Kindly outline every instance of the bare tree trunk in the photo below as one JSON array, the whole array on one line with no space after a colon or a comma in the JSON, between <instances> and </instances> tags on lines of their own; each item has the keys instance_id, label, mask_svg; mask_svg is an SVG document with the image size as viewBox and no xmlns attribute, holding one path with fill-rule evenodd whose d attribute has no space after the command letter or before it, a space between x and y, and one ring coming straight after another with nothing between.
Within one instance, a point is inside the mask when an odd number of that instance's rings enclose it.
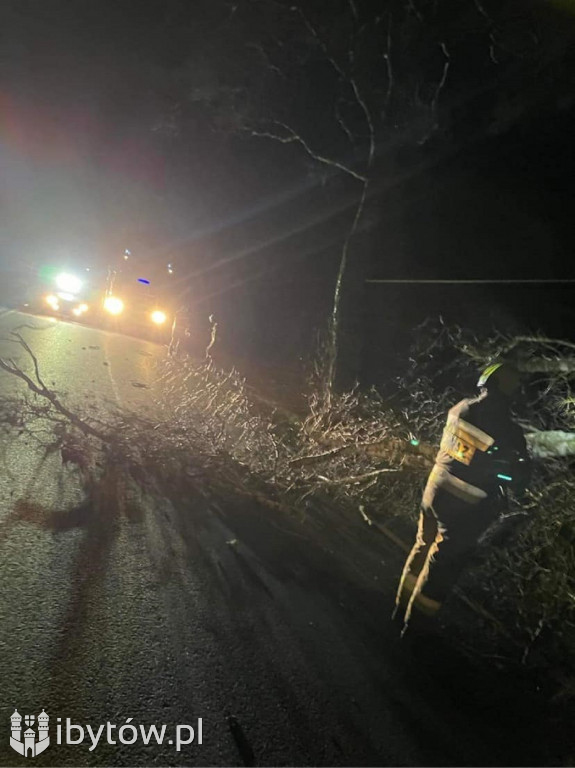
<instances>
[{"instance_id":1,"label":"bare tree trunk","mask_svg":"<svg viewBox=\"0 0 575 768\"><path fill-rule=\"evenodd\" d=\"M362 354L362 323L358 316L362 314L361 294L364 288L366 275L365 264L367 256L358 245L356 235L365 208L369 183L365 180L356 209L353 221L342 247L338 271L334 290L332 309L328 328L327 359L325 380L327 404L334 390L344 391L351 388L359 378Z\"/></svg>"},{"instance_id":2,"label":"bare tree trunk","mask_svg":"<svg viewBox=\"0 0 575 768\"><path fill-rule=\"evenodd\" d=\"M575 433L556 430L549 430L530 433L525 437L531 453L534 458L543 459L575 456Z\"/></svg>"},{"instance_id":3,"label":"bare tree trunk","mask_svg":"<svg viewBox=\"0 0 575 768\"><path fill-rule=\"evenodd\" d=\"M541 358L537 358L518 360L518 368L525 373L567 374L575 372L575 357L557 357L553 359Z\"/></svg>"}]
</instances>

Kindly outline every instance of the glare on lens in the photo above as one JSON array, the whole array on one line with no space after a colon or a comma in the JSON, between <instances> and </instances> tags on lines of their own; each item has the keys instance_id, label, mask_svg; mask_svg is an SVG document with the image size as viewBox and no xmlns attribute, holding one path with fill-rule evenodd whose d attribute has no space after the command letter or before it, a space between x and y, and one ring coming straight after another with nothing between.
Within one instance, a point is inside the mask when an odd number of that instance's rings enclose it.
<instances>
[{"instance_id":1,"label":"glare on lens","mask_svg":"<svg viewBox=\"0 0 575 768\"><path fill-rule=\"evenodd\" d=\"M105 299L104 304L104 309L108 312L113 315L120 315L124 308L124 304L122 300L116 297L110 296Z\"/></svg>"},{"instance_id":2,"label":"glare on lens","mask_svg":"<svg viewBox=\"0 0 575 768\"><path fill-rule=\"evenodd\" d=\"M166 321L167 317L165 313L159 310L155 310L157 311L152 312L151 317L152 321L156 324L160 325L164 323Z\"/></svg>"}]
</instances>

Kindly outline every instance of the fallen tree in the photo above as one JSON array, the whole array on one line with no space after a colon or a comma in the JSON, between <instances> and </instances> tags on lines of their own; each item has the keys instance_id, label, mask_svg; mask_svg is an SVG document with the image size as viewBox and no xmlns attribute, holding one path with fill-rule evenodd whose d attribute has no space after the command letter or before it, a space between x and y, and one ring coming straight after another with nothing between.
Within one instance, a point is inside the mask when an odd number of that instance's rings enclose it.
<instances>
[{"instance_id":1,"label":"fallen tree","mask_svg":"<svg viewBox=\"0 0 575 768\"><path fill-rule=\"evenodd\" d=\"M106 466L156 493L169 492L184 497L191 488L205 497L248 498L277 514L285 514L324 530L351 531L358 526L383 532L398 545L398 570L403 549L411 543L422 487L433 458L448 408L473 385L481 360L449 342L450 335L442 331L443 346L427 342L427 354L417 354L390 396L356 391L333 397L329 409L321 395L310 395L307 419L287 418L284 410L253 398L238 372L218 370L211 361L198 363L186 358L167 358L162 375L162 397L155 420L130 413L75 414L45 383L31 345L19 334L12 338L27 354L31 370L27 372L13 360L0 360L0 369L24 382L30 394L29 404L12 425L7 415L6 429L19 429L23 418L51 421L63 462L78 466L90 493L109 480ZM511 664L554 670L554 695L570 698L575 692L575 648L572 642L575 625L575 517L575 490L571 463L573 410L569 398L571 375L547 373L528 388L529 402L521 416L536 462L534 482L523 508L517 508L503 540L490 545L486 561L459 586L447 614L448 632L456 631L470 652ZM450 354L445 360L440 353L447 345Z\"/></svg>"}]
</instances>

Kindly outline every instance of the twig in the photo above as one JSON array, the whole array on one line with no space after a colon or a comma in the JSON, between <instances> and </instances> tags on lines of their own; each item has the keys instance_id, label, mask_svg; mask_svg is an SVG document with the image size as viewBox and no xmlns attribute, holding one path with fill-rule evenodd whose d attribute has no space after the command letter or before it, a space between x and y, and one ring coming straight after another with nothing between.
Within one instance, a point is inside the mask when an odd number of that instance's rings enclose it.
<instances>
[{"instance_id":1,"label":"twig","mask_svg":"<svg viewBox=\"0 0 575 768\"><path fill-rule=\"evenodd\" d=\"M519 642L514 638L497 618L478 603L467 597L460 588L456 586L452 592L472 610L479 615L493 623L504 636L518 646L519 646Z\"/></svg>"},{"instance_id":2,"label":"twig","mask_svg":"<svg viewBox=\"0 0 575 768\"><path fill-rule=\"evenodd\" d=\"M288 463L289 465L294 466L304 463L319 461L327 458L331 458L343 452L355 449L357 447L354 443L353 445L346 445L338 447L320 454L316 454L308 456L298 457L291 459Z\"/></svg>"},{"instance_id":3,"label":"twig","mask_svg":"<svg viewBox=\"0 0 575 768\"><path fill-rule=\"evenodd\" d=\"M338 484L352 484L386 473L393 473L400 472L401 468L384 468L382 469L376 470L359 475L341 478L332 479L321 476L317 477L325 484L335 485Z\"/></svg>"},{"instance_id":4,"label":"twig","mask_svg":"<svg viewBox=\"0 0 575 768\"><path fill-rule=\"evenodd\" d=\"M366 521L368 525L372 526L373 525L373 521L365 512L364 506L360 504L359 506L359 510L364 520Z\"/></svg>"},{"instance_id":5,"label":"twig","mask_svg":"<svg viewBox=\"0 0 575 768\"><path fill-rule=\"evenodd\" d=\"M387 114L387 109L388 109L393 87L394 80L393 79L393 70L391 58L391 48L392 40L391 36L392 24L392 17L390 13L387 35L387 46L386 51L384 54L384 59L386 63L387 75L387 80L388 78L386 93L384 104L384 109Z\"/></svg>"},{"instance_id":6,"label":"twig","mask_svg":"<svg viewBox=\"0 0 575 768\"><path fill-rule=\"evenodd\" d=\"M444 42L441 42L440 46L445 58L442 76L436 89L431 105L431 110L434 122L434 128L437 128L437 110L438 100L442 90L445 85L447 78L450 65L450 55Z\"/></svg>"}]
</instances>

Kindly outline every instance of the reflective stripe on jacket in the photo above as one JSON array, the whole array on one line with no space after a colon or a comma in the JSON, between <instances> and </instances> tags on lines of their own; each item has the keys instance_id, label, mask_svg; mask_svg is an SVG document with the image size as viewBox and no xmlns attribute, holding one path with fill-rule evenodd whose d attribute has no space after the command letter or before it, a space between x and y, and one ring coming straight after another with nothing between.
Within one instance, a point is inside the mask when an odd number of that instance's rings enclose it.
<instances>
[{"instance_id":1,"label":"reflective stripe on jacket","mask_svg":"<svg viewBox=\"0 0 575 768\"><path fill-rule=\"evenodd\" d=\"M500 495L501 486L510 485L516 491L522 491L529 479L529 459L525 440L521 428L512 420L509 400L496 391L484 390L478 397L463 399L449 411L435 465L430 474L423 496L422 503L424 507L432 506L436 490L440 488L470 504L475 504L490 496Z\"/></svg>"}]
</instances>

